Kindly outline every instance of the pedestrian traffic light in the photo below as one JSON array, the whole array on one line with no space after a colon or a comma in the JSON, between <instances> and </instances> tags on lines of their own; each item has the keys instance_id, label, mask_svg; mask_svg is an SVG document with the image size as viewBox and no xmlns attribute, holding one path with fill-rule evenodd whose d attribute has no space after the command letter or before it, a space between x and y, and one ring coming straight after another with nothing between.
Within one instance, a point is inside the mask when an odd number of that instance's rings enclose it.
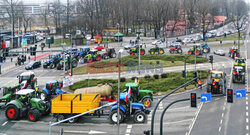
<instances>
[{"instance_id":1,"label":"pedestrian traffic light","mask_svg":"<svg viewBox=\"0 0 250 135\"><path fill-rule=\"evenodd\" d=\"M191 107L197 107L197 102L196 93L192 93L190 94L191 98L190 96L191 100L190 98L191 102Z\"/></svg>"},{"instance_id":2,"label":"pedestrian traffic light","mask_svg":"<svg viewBox=\"0 0 250 135\"><path fill-rule=\"evenodd\" d=\"M196 83L198 80L197 76L198 78L198 76L197 72L193 72L193 78L197 78L195 79Z\"/></svg>"},{"instance_id":3,"label":"pedestrian traffic light","mask_svg":"<svg viewBox=\"0 0 250 135\"><path fill-rule=\"evenodd\" d=\"M213 63L213 55L210 55L209 58L209 62L212 63Z\"/></svg>"},{"instance_id":4,"label":"pedestrian traffic light","mask_svg":"<svg viewBox=\"0 0 250 135\"><path fill-rule=\"evenodd\" d=\"M184 69L182 72L182 77L186 77L186 71Z\"/></svg>"},{"instance_id":5,"label":"pedestrian traffic light","mask_svg":"<svg viewBox=\"0 0 250 135\"><path fill-rule=\"evenodd\" d=\"M36 47L30 47L30 54L31 56L35 56L36 54Z\"/></svg>"},{"instance_id":6,"label":"pedestrian traffic light","mask_svg":"<svg viewBox=\"0 0 250 135\"><path fill-rule=\"evenodd\" d=\"M233 103L233 89L227 89L227 102L229 103Z\"/></svg>"}]
</instances>

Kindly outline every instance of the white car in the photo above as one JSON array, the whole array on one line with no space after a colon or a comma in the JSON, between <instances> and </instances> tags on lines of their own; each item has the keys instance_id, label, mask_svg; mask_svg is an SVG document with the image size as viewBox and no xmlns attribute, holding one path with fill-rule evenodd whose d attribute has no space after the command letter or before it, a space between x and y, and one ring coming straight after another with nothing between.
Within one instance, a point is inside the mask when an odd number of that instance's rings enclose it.
<instances>
[{"instance_id":1,"label":"white car","mask_svg":"<svg viewBox=\"0 0 250 135\"><path fill-rule=\"evenodd\" d=\"M125 50L127 50L136 46L133 44L127 44L123 46Z\"/></svg>"},{"instance_id":2,"label":"white car","mask_svg":"<svg viewBox=\"0 0 250 135\"><path fill-rule=\"evenodd\" d=\"M152 42L152 45L162 44L162 41L160 40L156 40Z\"/></svg>"},{"instance_id":3,"label":"white car","mask_svg":"<svg viewBox=\"0 0 250 135\"><path fill-rule=\"evenodd\" d=\"M225 56L226 52L223 50L214 50L214 54L222 56Z\"/></svg>"}]
</instances>

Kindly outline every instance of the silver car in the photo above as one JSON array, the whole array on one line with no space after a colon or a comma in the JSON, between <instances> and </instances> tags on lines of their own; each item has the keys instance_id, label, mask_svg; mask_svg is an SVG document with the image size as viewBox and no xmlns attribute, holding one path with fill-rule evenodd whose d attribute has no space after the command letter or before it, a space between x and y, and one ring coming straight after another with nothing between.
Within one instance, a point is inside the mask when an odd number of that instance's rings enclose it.
<instances>
[{"instance_id":1,"label":"silver car","mask_svg":"<svg viewBox=\"0 0 250 135\"><path fill-rule=\"evenodd\" d=\"M215 49L214 54L222 56L225 56L226 52L223 50L216 50Z\"/></svg>"}]
</instances>

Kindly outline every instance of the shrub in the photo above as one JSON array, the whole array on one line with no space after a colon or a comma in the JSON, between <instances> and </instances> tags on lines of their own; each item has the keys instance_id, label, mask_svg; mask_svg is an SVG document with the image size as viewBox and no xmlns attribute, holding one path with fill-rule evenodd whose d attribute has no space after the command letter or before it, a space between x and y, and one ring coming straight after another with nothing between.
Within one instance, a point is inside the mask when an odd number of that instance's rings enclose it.
<instances>
[{"instance_id":1,"label":"shrub","mask_svg":"<svg viewBox=\"0 0 250 135\"><path fill-rule=\"evenodd\" d=\"M153 77L156 79L160 78L159 77L158 73L157 75L156 73Z\"/></svg>"},{"instance_id":2,"label":"shrub","mask_svg":"<svg viewBox=\"0 0 250 135\"><path fill-rule=\"evenodd\" d=\"M161 76L161 78L167 78L167 74L166 73L162 73Z\"/></svg>"},{"instance_id":3,"label":"shrub","mask_svg":"<svg viewBox=\"0 0 250 135\"><path fill-rule=\"evenodd\" d=\"M120 77L120 82L126 82L126 78L122 77L121 79Z\"/></svg>"}]
</instances>

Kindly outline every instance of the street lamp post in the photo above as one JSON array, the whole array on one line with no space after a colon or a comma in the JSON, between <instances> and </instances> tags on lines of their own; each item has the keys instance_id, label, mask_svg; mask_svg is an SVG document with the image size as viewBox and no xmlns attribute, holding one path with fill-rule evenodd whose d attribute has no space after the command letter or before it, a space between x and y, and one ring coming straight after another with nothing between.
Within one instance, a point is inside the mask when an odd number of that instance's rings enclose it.
<instances>
[{"instance_id":1,"label":"street lamp post","mask_svg":"<svg viewBox=\"0 0 250 135\"><path fill-rule=\"evenodd\" d=\"M118 49L120 48L119 41L120 43L119 34L119 25L121 24L117 23L117 27L118 39Z\"/></svg>"},{"instance_id":2,"label":"street lamp post","mask_svg":"<svg viewBox=\"0 0 250 135\"><path fill-rule=\"evenodd\" d=\"M120 69L121 59L121 55L123 51L123 49L121 49L120 51L119 49L118 56L118 61L119 59L118 66L118 85L117 100L117 124L118 130L117 131L117 135L120 135L120 71L121 73Z\"/></svg>"}]
</instances>

